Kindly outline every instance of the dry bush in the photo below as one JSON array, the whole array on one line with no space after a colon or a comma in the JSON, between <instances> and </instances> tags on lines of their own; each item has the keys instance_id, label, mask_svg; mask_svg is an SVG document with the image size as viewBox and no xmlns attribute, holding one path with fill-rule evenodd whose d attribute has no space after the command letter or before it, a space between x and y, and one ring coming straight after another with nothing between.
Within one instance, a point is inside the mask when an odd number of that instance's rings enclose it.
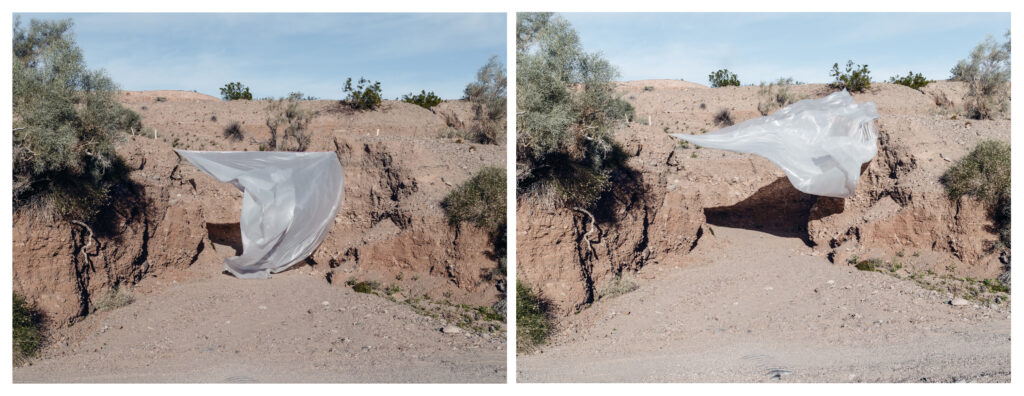
<instances>
[{"instance_id":1,"label":"dry bush","mask_svg":"<svg viewBox=\"0 0 1024 396\"><path fill-rule=\"evenodd\" d=\"M116 288L107 289L94 303L94 307L100 311L109 311L129 305L135 301L135 300L131 293L122 289L115 287Z\"/></svg>"},{"instance_id":2,"label":"dry bush","mask_svg":"<svg viewBox=\"0 0 1024 396\"><path fill-rule=\"evenodd\" d=\"M239 141L243 140L244 134L242 130L239 122L235 121L230 124L224 129L223 134L224 137L230 140Z\"/></svg>"},{"instance_id":3,"label":"dry bush","mask_svg":"<svg viewBox=\"0 0 1024 396\"><path fill-rule=\"evenodd\" d=\"M967 112L967 116L976 119L991 119L1007 110L1009 106L1010 71L1010 47L1009 32L1006 33L1007 41L1001 44L997 42L990 36L973 50L969 59L961 60L952 70L952 80L963 81L968 84L968 92L965 97L964 108Z\"/></svg>"},{"instance_id":4,"label":"dry bush","mask_svg":"<svg viewBox=\"0 0 1024 396\"><path fill-rule=\"evenodd\" d=\"M265 122L271 134L266 146L271 150L294 151L306 151L311 143L312 131L308 131L308 126L317 113L300 107L301 96L293 94L288 97L270 101L266 109L268 113ZM283 127L282 136L278 140L278 130Z\"/></svg>"},{"instance_id":5,"label":"dry bush","mask_svg":"<svg viewBox=\"0 0 1024 396\"><path fill-rule=\"evenodd\" d=\"M730 126L734 125L734 121L732 117L731 113L729 109L723 109L716 113L714 120L715 125L720 126Z\"/></svg>"},{"instance_id":6,"label":"dry bush","mask_svg":"<svg viewBox=\"0 0 1024 396\"><path fill-rule=\"evenodd\" d=\"M764 116L766 116L775 110L790 105L798 100L796 95L790 92L790 88L794 83L793 78L781 78L774 82L766 84L762 82L759 87L759 95L762 97L758 104L758 111Z\"/></svg>"}]
</instances>

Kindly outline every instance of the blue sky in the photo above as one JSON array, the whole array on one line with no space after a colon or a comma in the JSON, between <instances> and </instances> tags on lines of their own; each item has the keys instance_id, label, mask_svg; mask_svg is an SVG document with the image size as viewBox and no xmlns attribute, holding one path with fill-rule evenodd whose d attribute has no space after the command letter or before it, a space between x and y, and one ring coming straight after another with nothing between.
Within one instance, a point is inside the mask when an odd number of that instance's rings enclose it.
<instances>
[{"instance_id":1,"label":"blue sky","mask_svg":"<svg viewBox=\"0 0 1024 396\"><path fill-rule=\"evenodd\" d=\"M279 97L295 91L322 98L340 99L345 78L363 76L381 82L384 97L391 99L410 92L433 91L445 99L460 98L465 85L475 80L476 71L495 54L506 64L506 16L502 13L480 14L108 14L20 14L24 25L31 19L73 19L75 36L90 69L102 68L125 90L193 90L219 97L219 88L232 81L239 81L250 87L254 97Z\"/></svg>"},{"instance_id":2,"label":"blue sky","mask_svg":"<svg viewBox=\"0 0 1024 396\"><path fill-rule=\"evenodd\" d=\"M708 73L724 67L737 74L744 85L790 76L802 82L819 83L831 81L829 71L834 62L844 65L848 59L868 65L873 81L883 81L896 74L905 75L910 69L930 79L945 79L957 61L967 57L972 49L990 33L1002 42L1003 35L1010 27L1010 13L664 13L562 13L578 31L586 51L599 51L621 71L621 80L662 79L680 79L707 84Z\"/></svg>"}]
</instances>

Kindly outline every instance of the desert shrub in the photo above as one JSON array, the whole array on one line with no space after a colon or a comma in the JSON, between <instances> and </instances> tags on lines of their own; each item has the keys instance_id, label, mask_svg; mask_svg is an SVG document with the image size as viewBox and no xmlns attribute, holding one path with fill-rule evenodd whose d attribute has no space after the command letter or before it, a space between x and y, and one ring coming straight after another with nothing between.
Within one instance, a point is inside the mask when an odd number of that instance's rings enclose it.
<instances>
[{"instance_id":1,"label":"desert shrub","mask_svg":"<svg viewBox=\"0 0 1024 396\"><path fill-rule=\"evenodd\" d=\"M417 105L426 109L436 106L442 102L442 99L436 95L433 91L427 92L422 89L420 94L406 94L400 99L405 102Z\"/></svg>"},{"instance_id":2,"label":"desert shrub","mask_svg":"<svg viewBox=\"0 0 1024 396\"><path fill-rule=\"evenodd\" d=\"M943 175L941 179L945 186L950 200L956 200L965 195L971 196L986 204L1000 236L1000 242L1006 246L1010 245L1010 201L1011 147L1009 143L994 140L982 141L967 155L952 165Z\"/></svg>"},{"instance_id":3,"label":"desert shrub","mask_svg":"<svg viewBox=\"0 0 1024 396\"><path fill-rule=\"evenodd\" d=\"M797 101L798 97L790 92L790 86L794 84L794 80L791 78L779 78L777 81L766 84L763 81L759 86L759 95L762 97L758 104L758 109L761 114L766 116L775 110L784 107Z\"/></svg>"},{"instance_id":4,"label":"desert shrub","mask_svg":"<svg viewBox=\"0 0 1024 396\"><path fill-rule=\"evenodd\" d=\"M716 113L713 120L714 120L715 125L722 126L729 126L734 125L734 121L732 118L731 113L729 109L722 109Z\"/></svg>"},{"instance_id":5,"label":"desert shrub","mask_svg":"<svg viewBox=\"0 0 1024 396\"><path fill-rule=\"evenodd\" d=\"M517 343L517 353L531 350L535 347L543 344L554 331L554 319L551 302L532 290L524 281L520 280L517 284L516 298L517 302L517 327L516 331Z\"/></svg>"},{"instance_id":6,"label":"desert shrub","mask_svg":"<svg viewBox=\"0 0 1024 396\"><path fill-rule=\"evenodd\" d=\"M499 61L497 56L492 56L488 62L477 71L477 80L467 85L464 92L466 100L471 103L474 114L472 121L469 126L469 131L475 142L489 144L496 144L503 140L506 128L507 98L506 92L507 78L504 65Z\"/></svg>"},{"instance_id":7,"label":"desert shrub","mask_svg":"<svg viewBox=\"0 0 1024 396\"><path fill-rule=\"evenodd\" d=\"M311 143L312 131L308 131L309 124L317 114L309 109L301 108L300 103L301 97L293 94L288 97L270 101L266 109L268 114L265 122L270 132L270 137L266 144L270 150L297 151L306 151ZM278 132L283 126L282 134L278 140Z\"/></svg>"},{"instance_id":8,"label":"desert shrub","mask_svg":"<svg viewBox=\"0 0 1024 396\"><path fill-rule=\"evenodd\" d=\"M238 82L230 82L220 89L222 99L227 101L236 100L252 100L252 95L248 87Z\"/></svg>"},{"instance_id":9,"label":"desert shrub","mask_svg":"<svg viewBox=\"0 0 1024 396\"><path fill-rule=\"evenodd\" d=\"M228 139L236 141L240 141L244 138L244 134L242 130L239 122L235 121L228 125L223 131L223 136Z\"/></svg>"},{"instance_id":10,"label":"desert shrub","mask_svg":"<svg viewBox=\"0 0 1024 396\"><path fill-rule=\"evenodd\" d=\"M114 288L108 289L98 297L98 299L93 303L95 308L100 311L109 311L129 305L135 301L134 297L127 291L116 287Z\"/></svg>"},{"instance_id":11,"label":"desert shrub","mask_svg":"<svg viewBox=\"0 0 1024 396\"><path fill-rule=\"evenodd\" d=\"M356 282L351 285L354 291L358 293L372 294L376 290L380 288L380 284L375 281L363 281L359 282Z\"/></svg>"},{"instance_id":12,"label":"desert shrub","mask_svg":"<svg viewBox=\"0 0 1024 396\"><path fill-rule=\"evenodd\" d=\"M352 78L347 79L343 90L347 95L343 103L354 109L361 110L373 110L379 107L382 103L381 92L381 85L379 81L371 83L371 81L361 77L354 88L352 84Z\"/></svg>"},{"instance_id":13,"label":"desert shrub","mask_svg":"<svg viewBox=\"0 0 1024 396\"><path fill-rule=\"evenodd\" d=\"M870 78L870 72L867 65L857 65L850 59L846 65L845 72L841 71L838 63L835 63L830 74L835 80L828 85L833 89L840 90L845 89L850 92L862 92L870 88L871 81Z\"/></svg>"},{"instance_id":14,"label":"desert shrub","mask_svg":"<svg viewBox=\"0 0 1024 396\"><path fill-rule=\"evenodd\" d=\"M611 82L619 72L597 53L586 53L576 32L565 19L548 13L518 13L517 20L517 184L520 193L553 191L548 195L555 205L571 207L591 207L608 188L609 175L624 166L626 156L615 142L613 135L615 125L632 118L632 107L615 93Z\"/></svg>"},{"instance_id":15,"label":"desert shrub","mask_svg":"<svg viewBox=\"0 0 1024 396\"><path fill-rule=\"evenodd\" d=\"M892 83L902 85L909 87L913 89L918 89L928 85L931 82L922 76L921 72L916 74L911 71L909 71L907 75L902 77L898 75L890 78L889 82Z\"/></svg>"},{"instance_id":16,"label":"desert shrub","mask_svg":"<svg viewBox=\"0 0 1024 396\"><path fill-rule=\"evenodd\" d=\"M34 305L30 303L21 295L14 293L12 300L12 325L13 329L12 340L12 346L15 363L18 363L30 357L34 356L41 346L43 341L42 328L42 321L43 317L42 313L38 311Z\"/></svg>"},{"instance_id":17,"label":"desert shrub","mask_svg":"<svg viewBox=\"0 0 1024 396\"><path fill-rule=\"evenodd\" d=\"M13 204L15 210L29 205L42 207L61 218L92 222L99 211L114 201L114 190L131 183L127 176L129 171L115 151L115 141L123 138L122 132L142 130L140 115L116 103L117 85L101 70L88 70L81 51L73 37L71 21L31 21L27 29L22 26L20 18L15 20L13 36L12 95L13 119Z\"/></svg>"},{"instance_id":18,"label":"desert shrub","mask_svg":"<svg viewBox=\"0 0 1024 396\"><path fill-rule=\"evenodd\" d=\"M715 88L729 86L739 86L741 85L737 75L725 69L721 69L711 73L708 78L711 86Z\"/></svg>"},{"instance_id":19,"label":"desert shrub","mask_svg":"<svg viewBox=\"0 0 1024 396\"><path fill-rule=\"evenodd\" d=\"M497 253L501 254L504 250L506 227L506 185L505 168L499 167L485 167L470 179L453 189L442 202L442 206L447 214L450 224L457 227L463 222L469 222L487 231L491 237Z\"/></svg>"},{"instance_id":20,"label":"desert shrub","mask_svg":"<svg viewBox=\"0 0 1024 396\"><path fill-rule=\"evenodd\" d=\"M990 35L972 51L969 58L959 61L951 71L953 80L966 82L968 86L968 92L965 98L964 107L970 117L978 119L990 119L1007 109L1009 101L1010 69L1010 45L1009 32L1006 33L1007 41L1001 44L997 43Z\"/></svg>"},{"instance_id":21,"label":"desert shrub","mask_svg":"<svg viewBox=\"0 0 1024 396\"><path fill-rule=\"evenodd\" d=\"M876 258L865 260L860 260L855 256L850 259L850 263L854 265L856 269L863 271L875 271L880 269L884 266L884 262L880 259Z\"/></svg>"},{"instance_id":22,"label":"desert shrub","mask_svg":"<svg viewBox=\"0 0 1024 396\"><path fill-rule=\"evenodd\" d=\"M629 276L624 276L621 274L617 274L607 279L598 289L598 298L601 299L614 297L632 292L639 288L638 284Z\"/></svg>"}]
</instances>

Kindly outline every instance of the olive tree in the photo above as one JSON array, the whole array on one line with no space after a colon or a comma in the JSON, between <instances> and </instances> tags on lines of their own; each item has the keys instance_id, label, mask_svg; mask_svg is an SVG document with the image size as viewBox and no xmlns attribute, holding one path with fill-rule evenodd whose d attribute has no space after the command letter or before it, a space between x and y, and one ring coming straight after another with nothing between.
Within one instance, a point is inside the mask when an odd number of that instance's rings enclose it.
<instances>
[{"instance_id":1,"label":"olive tree","mask_svg":"<svg viewBox=\"0 0 1024 396\"><path fill-rule=\"evenodd\" d=\"M113 147L121 132L141 129L141 119L138 114L121 106L116 99L119 87L101 70L89 70L73 37L71 20L51 21L32 20L26 29L18 18L13 26L12 93L13 117L13 201L15 210L30 204L42 207L63 218L88 222L113 198L112 189L127 181L127 171Z\"/></svg>"},{"instance_id":2,"label":"olive tree","mask_svg":"<svg viewBox=\"0 0 1024 396\"><path fill-rule=\"evenodd\" d=\"M576 32L564 18L548 13L520 13L517 18L517 176L519 191L535 189L550 192L557 204L569 207L590 207L608 187L610 173L624 164L625 156L614 140L614 126L632 117L633 107L614 92L612 81L619 76L617 70L599 54L585 51Z\"/></svg>"},{"instance_id":3,"label":"olive tree","mask_svg":"<svg viewBox=\"0 0 1024 396\"><path fill-rule=\"evenodd\" d=\"M473 122L470 126L470 132L474 140L480 143L495 144L504 139L505 132L507 111L506 107L507 101L506 89L507 81L505 66L499 61L497 56L492 56L487 64L480 68L477 74L477 80L467 85L465 89L465 99L471 102L474 114Z\"/></svg>"}]
</instances>

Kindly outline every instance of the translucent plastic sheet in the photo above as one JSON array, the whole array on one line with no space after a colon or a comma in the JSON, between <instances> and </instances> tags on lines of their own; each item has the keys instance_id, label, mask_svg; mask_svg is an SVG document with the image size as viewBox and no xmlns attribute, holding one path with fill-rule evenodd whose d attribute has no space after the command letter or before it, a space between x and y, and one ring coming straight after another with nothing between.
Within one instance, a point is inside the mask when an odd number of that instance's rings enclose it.
<instances>
[{"instance_id":1,"label":"translucent plastic sheet","mask_svg":"<svg viewBox=\"0 0 1024 396\"><path fill-rule=\"evenodd\" d=\"M739 124L702 135L673 134L672 136L692 142L701 146L759 155L768 159L783 170L794 187L800 191L815 195L844 198L854 195L859 178L861 165L871 160L877 153L877 131L873 120L880 117L873 102L857 104L846 90L815 100L803 100L781 109L768 116L750 120Z\"/></svg>"},{"instance_id":2,"label":"translucent plastic sheet","mask_svg":"<svg viewBox=\"0 0 1024 396\"><path fill-rule=\"evenodd\" d=\"M225 259L224 268L239 278L269 278L270 274L282 271L308 257L324 239L330 230L343 198L343 176L342 169L334 152L208 152L177 150L179 154L204 172L223 182L230 182L244 193L240 222L243 250L242 255Z\"/></svg>"}]
</instances>

